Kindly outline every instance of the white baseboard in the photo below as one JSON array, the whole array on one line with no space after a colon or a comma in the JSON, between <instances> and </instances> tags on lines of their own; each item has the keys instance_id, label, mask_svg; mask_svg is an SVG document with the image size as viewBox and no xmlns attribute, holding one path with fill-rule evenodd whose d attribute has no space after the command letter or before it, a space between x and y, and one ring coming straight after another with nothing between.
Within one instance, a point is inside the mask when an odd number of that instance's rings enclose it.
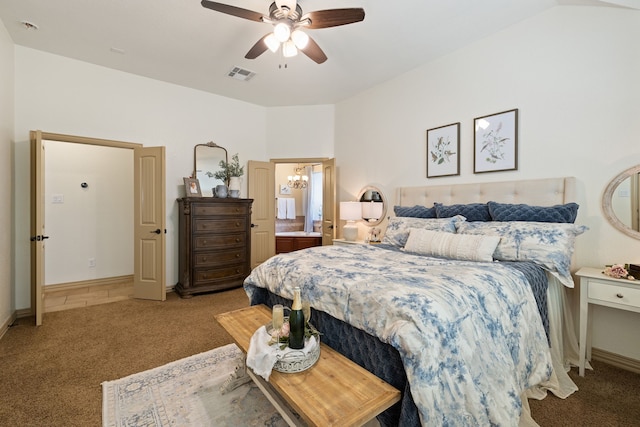
<instances>
[{"instance_id":1,"label":"white baseboard","mask_svg":"<svg viewBox=\"0 0 640 427\"><path fill-rule=\"evenodd\" d=\"M636 373L640 373L640 360L633 359L631 358L596 348L592 348L592 359L597 360L622 369Z\"/></svg>"},{"instance_id":2,"label":"white baseboard","mask_svg":"<svg viewBox=\"0 0 640 427\"><path fill-rule=\"evenodd\" d=\"M9 316L9 317L0 327L0 340L8 330L10 326L14 323L17 317L17 315L15 311L13 314Z\"/></svg>"}]
</instances>

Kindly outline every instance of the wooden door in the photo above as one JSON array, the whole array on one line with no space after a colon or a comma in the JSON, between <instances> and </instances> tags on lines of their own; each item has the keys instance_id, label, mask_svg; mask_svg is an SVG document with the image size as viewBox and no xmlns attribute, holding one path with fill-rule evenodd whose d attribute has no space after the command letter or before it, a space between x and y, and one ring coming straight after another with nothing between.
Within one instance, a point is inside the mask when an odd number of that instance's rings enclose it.
<instances>
[{"instance_id":1,"label":"wooden door","mask_svg":"<svg viewBox=\"0 0 640 427\"><path fill-rule=\"evenodd\" d=\"M336 214L336 205L335 201L336 195L336 183L335 160L336 159L333 158L322 161L323 194L322 221L322 245L332 245L335 237L335 227L337 223L335 216Z\"/></svg>"},{"instance_id":2,"label":"wooden door","mask_svg":"<svg viewBox=\"0 0 640 427\"><path fill-rule=\"evenodd\" d=\"M165 147L139 147L134 150L134 298L165 301L166 297L165 270L164 263L166 248L165 179Z\"/></svg>"},{"instance_id":3,"label":"wooden door","mask_svg":"<svg viewBox=\"0 0 640 427\"><path fill-rule=\"evenodd\" d=\"M274 255L276 251L275 244L275 164L271 162L248 161L248 197L253 199L251 222L252 223L251 234L251 267L252 269Z\"/></svg>"},{"instance_id":4,"label":"wooden door","mask_svg":"<svg viewBox=\"0 0 640 427\"><path fill-rule=\"evenodd\" d=\"M46 239L44 218L44 150L41 131L30 131L30 137L31 155L30 153L31 169L31 225L30 229L31 241L31 311L35 318L35 324L38 326L42 324L44 309L44 269L45 265L44 250L44 240Z\"/></svg>"}]
</instances>

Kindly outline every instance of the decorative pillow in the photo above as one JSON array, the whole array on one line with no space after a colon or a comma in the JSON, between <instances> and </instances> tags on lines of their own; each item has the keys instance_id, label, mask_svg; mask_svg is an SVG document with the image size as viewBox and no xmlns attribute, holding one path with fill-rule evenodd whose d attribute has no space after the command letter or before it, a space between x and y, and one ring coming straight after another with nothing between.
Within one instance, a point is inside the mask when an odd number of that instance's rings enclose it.
<instances>
[{"instance_id":1,"label":"decorative pillow","mask_svg":"<svg viewBox=\"0 0 640 427\"><path fill-rule=\"evenodd\" d=\"M394 212L397 217L404 217L427 218L437 218L435 208L429 208L420 205L416 205L412 207L398 206L394 206Z\"/></svg>"},{"instance_id":2,"label":"decorative pillow","mask_svg":"<svg viewBox=\"0 0 640 427\"><path fill-rule=\"evenodd\" d=\"M498 236L467 235L463 234L455 234L422 229L411 229L409 236L404 247L405 251L426 255L461 260L493 262L493 254L500 240Z\"/></svg>"},{"instance_id":3,"label":"decorative pillow","mask_svg":"<svg viewBox=\"0 0 640 427\"><path fill-rule=\"evenodd\" d=\"M574 223L576 219L579 205L575 203L570 203L546 207L523 204L505 204L491 201L487 204L492 219L495 221L525 221L538 222L561 223Z\"/></svg>"},{"instance_id":4,"label":"decorative pillow","mask_svg":"<svg viewBox=\"0 0 640 427\"><path fill-rule=\"evenodd\" d=\"M494 258L503 261L529 261L534 262L551 272L555 276L567 287L574 287L570 272L571 259L574 248L575 237L589 229L585 226L562 223L558 224L535 222L515 222L477 222L471 223L463 222L457 224L457 231L464 234L501 236L501 239L494 253Z\"/></svg>"},{"instance_id":5,"label":"decorative pillow","mask_svg":"<svg viewBox=\"0 0 640 427\"><path fill-rule=\"evenodd\" d=\"M450 205L445 205L435 202L434 206L437 218L446 218L461 215L465 217L467 221L491 221L491 216L487 204L481 203L462 204Z\"/></svg>"},{"instance_id":6,"label":"decorative pillow","mask_svg":"<svg viewBox=\"0 0 640 427\"><path fill-rule=\"evenodd\" d=\"M390 218L387 227L382 243L388 244L399 247L404 247L410 231L413 228L424 229L452 233L456 233L456 223L464 221L464 217L456 216L456 217L440 219L413 218L407 217L394 217Z\"/></svg>"}]
</instances>

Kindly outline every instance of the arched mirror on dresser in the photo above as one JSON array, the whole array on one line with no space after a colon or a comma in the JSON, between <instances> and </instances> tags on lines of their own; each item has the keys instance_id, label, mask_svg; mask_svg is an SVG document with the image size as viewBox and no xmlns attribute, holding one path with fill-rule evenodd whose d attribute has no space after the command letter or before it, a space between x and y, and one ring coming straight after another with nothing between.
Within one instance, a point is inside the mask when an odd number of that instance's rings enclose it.
<instances>
[{"instance_id":1,"label":"arched mirror on dresser","mask_svg":"<svg viewBox=\"0 0 640 427\"><path fill-rule=\"evenodd\" d=\"M221 161L228 162L228 154L226 149L213 142L195 145L194 150L194 167L192 177L198 179L203 196L213 196L212 190L216 185L223 184L229 184L213 177L214 173L221 169L219 165Z\"/></svg>"},{"instance_id":2,"label":"arched mirror on dresser","mask_svg":"<svg viewBox=\"0 0 640 427\"><path fill-rule=\"evenodd\" d=\"M604 192L602 202L602 206L605 217L613 226L630 237L640 239L640 220L639 216L640 200L640 164L626 170L619 174L609 183Z\"/></svg>"}]
</instances>

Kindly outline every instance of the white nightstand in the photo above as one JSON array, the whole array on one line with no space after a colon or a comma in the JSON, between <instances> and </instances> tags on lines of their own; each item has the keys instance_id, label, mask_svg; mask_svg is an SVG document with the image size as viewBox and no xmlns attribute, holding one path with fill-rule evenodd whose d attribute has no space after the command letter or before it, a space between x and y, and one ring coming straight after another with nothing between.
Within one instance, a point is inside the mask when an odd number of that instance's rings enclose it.
<instances>
[{"instance_id":1,"label":"white nightstand","mask_svg":"<svg viewBox=\"0 0 640 427\"><path fill-rule=\"evenodd\" d=\"M640 313L640 280L615 279L602 274L603 268L581 268L576 274L580 279L580 335L579 342L580 350L579 375L584 376L586 360L591 360L591 339L588 335L589 325L588 312L589 304L595 304L623 310L631 311Z\"/></svg>"},{"instance_id":2,"label":"white nightstand","mask_svg":"<svg viewBox=\"0 0 640 427\"><path fill-rule=\"evenodd\" d=\"M348 241L344 239L333 239L333 244L336 245L344 245L363 244L369 244L364 240Z\"/></svg>"}]
</instances>

